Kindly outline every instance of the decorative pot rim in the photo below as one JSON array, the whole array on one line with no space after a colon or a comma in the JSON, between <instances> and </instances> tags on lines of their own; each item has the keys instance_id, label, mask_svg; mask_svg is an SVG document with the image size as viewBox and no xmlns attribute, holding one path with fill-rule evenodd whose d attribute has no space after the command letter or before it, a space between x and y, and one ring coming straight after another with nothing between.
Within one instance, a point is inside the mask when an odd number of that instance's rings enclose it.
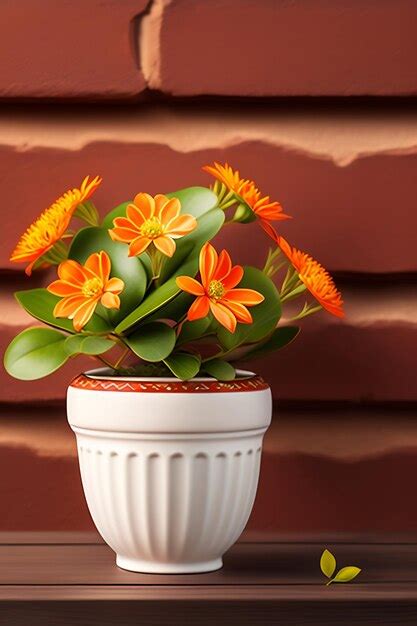
<instances>
[{"instance_id":1,"label":"decorative pot rim","mask_svg":"<svg viewBox=\"0 0 417 626\"><path fill-rule=\"evenodd\" d=\"M95 391L124 392L155 393L201 393L250 392L268 389L269 385L259 376L250 371L242 370L237 370L237 378L232 381L221 382L211 377L197 377L186 381L182 381L174 377L146 377L112 376L107 373L109 368L97 368L78 375L70 382L70 387L86 390Z\"/></svg>"}]
</instances>

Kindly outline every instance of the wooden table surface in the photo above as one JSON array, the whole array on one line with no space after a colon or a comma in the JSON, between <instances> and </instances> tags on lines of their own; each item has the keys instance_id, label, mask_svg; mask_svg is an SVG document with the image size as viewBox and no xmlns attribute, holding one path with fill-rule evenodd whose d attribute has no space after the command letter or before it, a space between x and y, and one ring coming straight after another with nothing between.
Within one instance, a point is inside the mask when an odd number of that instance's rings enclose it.
<instances>
[{"instance_id":1,"label":"wooden table surface","mask_svg":"<svg viewBox=\"0 0 417 626\"><path fill-rule=\"evenodd\" d=\"M152 625L212 624L267 625L280 624L284 626L398 624L417 625L417 543L404 541L393 543L363 543L346 541L326 545L320 541L243 541L234 546L225 556L223 569L214 573L191 575L149 575L127 572L116 567L113 553L96 535L59 533L43 534L0 534L0 626L74 625ZM323 547L327 547L336 555L338 566L357 565L364 570L353 583L326 585L318 564Z\"/></svg>"}]
</instances>

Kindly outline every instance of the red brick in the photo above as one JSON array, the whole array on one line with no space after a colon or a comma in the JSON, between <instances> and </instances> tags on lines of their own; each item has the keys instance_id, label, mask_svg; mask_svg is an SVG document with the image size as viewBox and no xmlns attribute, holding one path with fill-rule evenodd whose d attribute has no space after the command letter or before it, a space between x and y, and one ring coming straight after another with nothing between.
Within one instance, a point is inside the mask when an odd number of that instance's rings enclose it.
<instances>
[{"instance_id":1,"label":"red brick","mask_svg":"<svg viewBox=\"0 0 417 626\"><path fill-rule=\"evenodd\" d=\"M145 87L144 78L139 68L136 51L134 18L146 9L147 0L126 0L122 3L115 0L74 0L70 2L57 2L53 0L9 0L2 3L0 9L0 56L2 63L0 82L0 98L116 99L135 98Z\"/></svg>"},{"instance_id":2,"label":"red brick","mask_svg":"<svg viewBox=\"0 0 417 626\"><path fill-rule=\"evenodd\" d=\"M141 37L141 54L143 70L151 88L175 95L219 94L244 96L341 95L392 95L415 94L417 90L415 67L417 56L417 40L415 36L415 24L417 20L417 6L415 0L363 0L359 3L348 0L294 0L290 2L271 0L223 0L216 2L189 0L154 0L150 15L144 19Z\"/></svg>"},{"instance_id":3,"label":"red brick","mask_svg":"<svg viewBox=\"0 0 417 626\"><path fill-rule=\"evenodd\" d=\"M262 374L270 384L277 400L340 400L380 402L391 401L416 401L415 368L417 349L417 319L416 315L417 295L415 284L401 285L390 287L360 284L342 289L345 301L346 319L341 321L324 312L303 320L301 333L293 343L282 351L274 353L265 359L248 363L248 367Z\"/></svg>"},{"instance_id":4,"label":"red brick","mask_svg":"<svg viewBox=\"0 0 417 626\"><path fill-rule=\"evenodd\" d=\"M339 533L371 533L373 542L380 532L417 532L417 508L415 499L410 496L410 481L406 479L417 471L417 442L416 423L412 412L399 409L330 409L323 406L314 410L278 410L266 435L257 497L247 530L261 537L281 533L296 536L314 534L321 536L324 543ZM86 506L80 479L74 437L66 423L64 408L44 407L38 410L9 409L1 411L0 472L8 478L0 484L0 531L92 530L94 526Z\"/></svg>"},{"instance_id":5,"label":"red brick","mask_svg":"<svg viewBox=\"0 0 417 626\"><path fill-rule=\"evenodd\" d=\"M102 174L104 181L94 198L103 213L143 189L153 193L173 190L193 184L211 184L210 177L201 171L201 166L214 160L228 160L246 176L254 178L264 192L279 200L294 219L280 225L283 234L296 245L309 251L332 271L365 272L402 272L417 271L415 248L417 180L417 117L400 109L383 115L362 111L354 115L290 113L266 107L262 116L222 109L193 110L177 107L174 112L168 108L135 111L121 110L93 114L84 110L77 113L40 111L35 117L11 112L0 117L0 131L4 140L0 150L0 174L2 181L2 245L0 251L0 268L17 268L7 260L17 238L38 213L66 189L79 183L85 174ZM256 225L236 228L222 234L222 241L231 245L234 253L245 250L239 260L262 261L265 253L265 238Z\"/></svg>"}]
</instances>

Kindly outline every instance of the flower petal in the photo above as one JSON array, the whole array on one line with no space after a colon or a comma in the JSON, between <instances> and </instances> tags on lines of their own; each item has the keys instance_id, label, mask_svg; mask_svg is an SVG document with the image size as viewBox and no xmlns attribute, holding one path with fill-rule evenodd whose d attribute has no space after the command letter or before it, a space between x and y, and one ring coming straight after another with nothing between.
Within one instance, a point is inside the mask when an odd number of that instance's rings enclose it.
<instances>
[{"instance_id":1,"label":"flower petal","mask_svg":"<svg viewBox=\"0 0 417 626\"><path fill-rule=\"evenodd\" d=\"M136 238L136 239L132 241L129 247L129 252L128 256L130 257L139 255L143 253L151 243L153 241L147 237L140 236Z\"/></svg>"},{"instance_id":2,"label":"flower petal","mask_svg":"<svg viewBox=\"0 0 417 626\"><path fill-rule=\"evenodd\" d=\"M266 197L256 199L255 203L250 206L254 212L260 219L278 221L282 220L289 219L291 217L283 213L283 208L278 202L274 201L271 202L269 196L264 196Z\"/></svg>"},{"instance_id":3,"label":"flower petal","mask_svg":"<svg viewBox=\"0 0 417 626\"><path fill-rule=\"evenodd\" d=\"M135 229L135 225L128 218L124 217L118 217L113 220L114 227L118 228L122 228L126 229L131 230L134 232L138 232Z\"/></svg>"},{"instance_id":4,"label":"flower petal","mask_svg":"<svg viewBox=\"0 0 417 626\"><path fill-rule=\"evenodd\" d=\"M134 200L134 204L140 211L146 220L151 218L155 213L155 203L154 199L150 194L146 193L140 193L135 196Z\"/></svg>"},{"instance_id":5,"label":"flower petal","mask_svg":"<svg viewBox=\"0 0 417 626\"><path fill-rule=\"evenodd\" d=\"M236 317L239 322L249 324L253 322L253 319L251 314L248 310L243 304L236 302L222 301L225 305Z\"/></svg>"},{"instance_id":6,"label":"flower petal","mask_svg":"<svg viewBox=\"0 0 417 626\"><path fill-rule=\"evenodd\" d=\"M195 217L188 214L183 214L185 215L180 215L169 222L166 227L166 232L171 236L176 237L180 237L185 235L194 230L197 226L197 221Z\"/></svg>"},{"instance_id":7,"label":"flower petal","mask_svg":"<svg viewBox=\"0 0 417 626\"><path fill-rule=\"evenodd\" d=\"M274 242L278 245L279 245L279 236L277 232L273 226L266 220L264 219L260 219L259 222L261 226L263 229Z\"/></svg>"},{"instance_id":8,"label":"flower petal","mask_svg":"<svg viewBox=\"0 0 417 626\"><path fill-rule=\"evenodd\" d=\"M338 317L344 317L342 297L330 275L320 263L314 259L308 254L290 245L283 237L279 237L279 245L282 251L287 257L297 272L300 279L320 305L330 313Z\"/></svg>"},{"instance_id":9,"label":"flower petal","mask_svg":"<svg viewBox=\"0 0 417 626\"><path fill-rule=\"evenodd\" d=\"M192 321L203 318L207 316L209 311L209 300L207 296L198 296L192 304L189 309L187 315L187 320Z\"/></svg>"},{"instance_id":10,"label":"flower petal","mask_svg":"<svg viewBox=\"0 0 417 626\"><path fill-rule=\"evenodd\" d=\"M259 304L265 300L264 296L255 290L249 289L233 289L228 291L224 299L231 302L235 302L247 305L252 306Z\"/></svg>"},{"instance_id":11,"label":"flower petal","mask_svg":"<svg viewBox=\"0 0 417 626\"><path fill-rule=\"evenodd\" d=\"M106 293L107 292L114 293L114 294L118 294L122 292L125 286L125 285L124 281L116 277L114 277L107 281L104 288Z\"/></svg>"},{"instance_id":12,"label":"flower petal","mask_svg":"<svg viewBox=\"0 0 417 626\"><path fill-rule=\"evenodd\" d=\"M229 254L226 250L222 250L219 256L217 267L215 272L213 276L213 279L222 281L230 272L232 268L232 263L231 258Z\"/></svg>"},{"instance_id":13,"label":"flower petal","mask_svg":"<svg viewBox=\"0 0 417 626\"><path fill-rule=\"evenodd\" d=\"M157 215L163 225L168 225L170 221L174 219L179 215L181 208L180 202L177 198L173 198L169 199L165 196L160 194L155 197Z\"/></svg>"},{"instance_id":14,"label":"flower petal","mask_svg":"<svg viewBox=\"0 0 417 626\"><path fill-rule=\"evenodd\" d=\"M47 291L57 296L64 297L79 294L81 293L81 289L79 285L74 285L65 281L60 280L56 280L47 287Z\"/></svg>"},{"instance_id":15,"label":"flower petal","mask_svg":"<svg viewBox=\"0 0 417 626\"><path fill-rule=\"evenodd\" d=\"M105 251L101 251L98 253L94 253L89 256L85 263L84 268L88 269L94 273L97 277L101 279L103 283L106 283L109 277L110 272L111 268L111 263L110 259L108 255Z\"/></svg>"},{"instance_id":16,"label":"flower petal","mask_svg":"<svg viewBox=\"0 0 417 626\"><path fill-rule=\"evenodd\" d=\"M220 324L232 333L234 333L236 328L237 322L235 316L231 310L225 306L217 302L210 301L210 308L214 316Z\"/></svg>"},{"instance_id":17,"label":"flower petal","mask_svg":"<svg viewBox=\"0 0 417 626\"><path fill-rule=\"evenodd\" d=\"M74 295L72 296L66 297L55 305L53 312L54 317L68 317L74 313L82 304L86 302L85 296L81 295Z\"/></svg>"},{"instance_id":18,"label":"flower petal","mask_svg":"<svg viewBox=\"0 0 417 626\"><path fill-rule=\"evenodd\" d=\"M172 238L168 236L164 235L152 240L156 248L165 255L171 258L175 252L176 245Z\"/></svg>"},{"instance_id":19,"label":"flower petal","mask_svg":"<svg viewBox=\"0 0 417 626\"><path fill-rule=\"evenodd\" d=\"M101 300L100 300L102 305L106 308L111 309L119 309L120 307L120 300L119 296L115 294L110 292L107 292L102 295Z\"/></svg>"},{"instance_id":20,"label":"flower petal","mask_svg":"<svg viewBox=\"0 0 417 626\"><path fill-rule=\"evenodd\" d=\"M135 228L139 230L147 218L145 213L137 206L134 204L129 204L126 209L126 214L128 219L131 224L130 228Z\"/></svg>"},{"instance_id":21,"label":"flower petal","mask_svg":"<svg viewBox=\"0 0 417 626\"><path fill-rule=\"evenodd\" d=\"M204 295L205 293L203 286L195 279L188 276L180 276L176 278L176 283L178 287L184 291L193 295L200 296Z\"/></svg>"},{"instance_id":22,"label":"flower petal","mask_svg":"<svg viewBox=\"0 0 417 626\"><path fill-rule=\"evenodd\" d=\"M87 175L82 182L80 188L81 196L79 202L83 202L91 196L99 185L101 184L102 180L101 176L97 176L90 181Z\"/></svg>"},{"instance_id":23,"label":"flower petal","mask_svg":"<svg viewBox=\"0 0 417 626\"><path fill-rule=\"evenodd\" d=\"M244 272L242 267L238 265L233 266L230 272L222 281L222 282L226 290L232 289L238 284L239 284L243 277Z\"/></svg>"},{"instance_id":24,"label":"flower petal","mask_svg":"<svg viewBox=\"0 0 417 626\"><path fill-rule=\"evenodd\" d=\"M59 278L63 280L72 284L77 284L81 285L85 282L86 278L86 274L81 264L74 260L69 260L64 261L59 265L57 270Z\"/></svg>"},{"instance_id":25,"label":"flower petal","mask_svg":"<svg viewBox=\"0 0 417 626\"><path fill-rule=\"evenodd\" d=\"M200 252L199 261L200 274L201 276L203 286L207 289L210 282L211 281L217 266L218 256L216 251L214 247L208 242L203 245L203 246Z\"/></svg>"},{"instance_id":26,"label":"flower petal","mask_svg":"<svg viewBox=\"0 0 417 626\"><path fill-rule=\"evenodd\" d=\"M132 229L129 229L116 227L108 230L109 235L113 241L119 241L125 243L129 243L139 236L139 230L136 231Z\"/></svg>"},{"instance_id":27,"label":"flower petal","mask_svg":"<svg viewBox=\"0 0 417 626\"><path fill-rule=\"evenodd\" d=\"M89 299L83 304L79 307L75 314L68 316L73 319L73 324L74 328L78 333L86 325L91 318L94 313L96 307L98 303L98 299Z\"/></svg>"}]
</instances>

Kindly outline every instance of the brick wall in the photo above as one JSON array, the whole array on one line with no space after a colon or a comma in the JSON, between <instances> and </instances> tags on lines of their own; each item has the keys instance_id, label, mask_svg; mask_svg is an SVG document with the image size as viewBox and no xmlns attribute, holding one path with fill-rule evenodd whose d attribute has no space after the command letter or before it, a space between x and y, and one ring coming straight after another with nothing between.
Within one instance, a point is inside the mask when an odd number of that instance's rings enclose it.
<instances>
[{"instance_id":1,"label":"brick wall","mask_svg":"<svg viewBox=\"0 0 417 626\"><path fill-rule=\"evenodd\" d=\"M209 181L200 166L212 160L227 160L253 178L296 219L284 226L289 238L321 260L335 276L346 300L346 318L342 323L322 314L305 323L299 341L256 366L272 384L275 401L274 423L267 436L260 488L250 528L261 531L417 530L417 506L408 495L409 483L417 468L416 384L417 338L416 240L417 156L417 114L415 110L417 45L414 26L417 6L413 0L292 0L125 0L54 2L50 0L21 0L0 5L0 179L2 188L0 266L0 346L2 352L14 334L31 323L12 298L14 290L27 286L27 278L7 260L17 236L41 209L87 174L102 174L104 181L94 198L104 212L141 189L154 193ZM63 403L67 380L86 364L78 361L45 380L28 383L17 382L0 370L0 458L3 480L0 489L0 529L83 529L92 527L82 496L73 438L65 422ZM235 227L218 237L241 262L261 262L265 241L260 230ZM36 275L30 285L47 283L48 273Z\"/></svg>"}]
</instances>

